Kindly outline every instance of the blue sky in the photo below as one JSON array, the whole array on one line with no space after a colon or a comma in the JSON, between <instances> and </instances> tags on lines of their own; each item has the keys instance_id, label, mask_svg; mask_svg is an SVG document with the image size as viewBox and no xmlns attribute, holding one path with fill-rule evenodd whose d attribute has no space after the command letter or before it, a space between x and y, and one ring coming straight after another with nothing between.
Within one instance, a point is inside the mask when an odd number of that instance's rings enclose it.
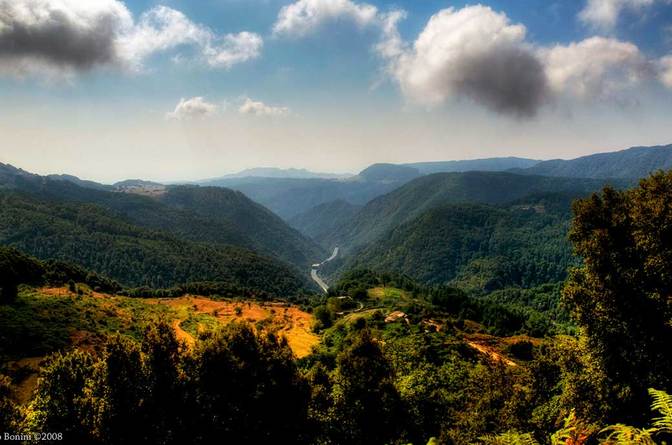
<instances>
[{"instance_id":1,"label":"blue sky","mask_svg":"<svg viewBox=\"0 0 672 445\"><path fill-rule=\"evenodd\" d=\"M143 0L0 0L0 65L0 161L41 173L64 172L108 182L129 177L170 180L210 177L254 166L303 167L321 171L354 172L373 162L402 162L514 155L542 159L568 157L638 145L671 143L672 101L672 3L667 0L494 1L477 3L448 1L254 0L147 1ZM51 37L54 21L58 21L62 33ZM386 25L391 14L399 14L399 19Z\"/></svg>"}]
</instances>

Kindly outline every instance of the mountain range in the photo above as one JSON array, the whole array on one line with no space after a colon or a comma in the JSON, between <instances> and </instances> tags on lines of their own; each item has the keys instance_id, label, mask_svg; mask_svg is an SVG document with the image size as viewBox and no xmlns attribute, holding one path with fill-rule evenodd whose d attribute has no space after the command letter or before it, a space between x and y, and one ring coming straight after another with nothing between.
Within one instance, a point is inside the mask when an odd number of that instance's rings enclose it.
<instances>
[{"instance_id":1,"label":"mountain range","mask_svg":"<svg viewBox=\"0 0 672 445\"><path fill-rule=\"evenodd\" d=\"M126 285L170 286L189 280L230 282L240 287L265 288L268 281L278 280L269 286L275 291L291 289L294 293L302 287L311 288L307 272L308 265L324 256L324 251L314 242L289 226L273 213L236 191L219 188L190 186L168 186L148 197L142 194L103 190L89 185L83 187L68 179L38 176L6 165L0 165L0 197L4 205L0 219L0 243L19 248L39 258L57 258L71 261L115 279ZM285 281L293 282L287 287Z\"/></svg>"},{"instance_id":2,"label":"mountain range","mask_svg":"<svg viewBox=\"0 0 672 445\"><path fill-rule=\"evenodd\" d=\"M528 168L512 170L517 173L565 177L588 178L606 178L637 179L645 177L657 170L666 170L672 168L672 145L644 147L634 147L616 152L600 153L569 160L552 160L540 162Z\"/></svg>"},{"instance_id":3,"label":"mountain range","mask_svg":"<svg viewBox=\"0 0 672 445\"><path fill-rule=\"evenodd\" d=\"M531 286L561 280L572 259L566 240L571 201L609 185L619 188L629 187L654 170L672 168L672 146L634 148L567 160L537 161L529 159L507 158L404 164L375 164L348 178L301 177L314 175L299 170L257 169L197 185L166 185L137 179L106 185L64 174L42 176L0 163L0 195L3 211L0 217L0 244L16 247L41 259L55 258L72 262L131 286L171 287L190 280L226 283L230 286L279 294L315 290L308 273L311 264L322 261L335 246L340 248L339 257L324 267L321 273L332 278L350 269L367 268L404 273L422 282L434 284L451 283L467 288L494 289L505 286ZM292 175L300 177L264 177L255 175Z\"/></svg>"},{"instance_id":4,"label":"mountain range","mask_svg":"<svg viewBox=\"0 0 672 445\"><path fill-rule=\"evenodd\" d=\"M339 200L360 206L379 196L386 194L414 179L434 173L456 173L473 171L494 172L508 171L515 174L582 178L636 180L646 176L654 170L672 168L672 145L651 147L637 147L615 152L597 154L569 160L556 160L544 161L513 157L505 157L455 161L422 162L402 164L373 164L354 176L337 178L311 177L289 177L290 173L277 169L272 172L272 177L260 177L255 170L248 174L242 173L235 176L200 182L198 184L225 187L238 190L270 209L287 221L293 220L316 206Z\"/></svg>"}]
</instances>

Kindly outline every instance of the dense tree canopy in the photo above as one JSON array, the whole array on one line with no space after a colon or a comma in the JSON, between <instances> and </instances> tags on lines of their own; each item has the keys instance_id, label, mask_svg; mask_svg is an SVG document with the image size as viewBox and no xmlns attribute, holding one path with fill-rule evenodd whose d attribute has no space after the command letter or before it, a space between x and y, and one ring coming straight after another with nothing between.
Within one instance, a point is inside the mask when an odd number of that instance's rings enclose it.
<instances>
[{"instance_id":1,"label":"dense tree canopy","mask_svg":"<svg viewBox=\"0 0 672 445\"><path fill-rule=\"evenodd\" d=\"M661 172L641 181L639 188L621 192L607 187L602 193L577 202L574 207L575 217L570 236L577 252L584 260L584 267L574 270L565 290L565 299L571 307L584 334L592 367L602 375L606 400L605 415L619 420L640 419L645 414L648 403L646 388L653 386L668 390L672 388L672 298L672 172Z\"/></svg>"}]
</instances>

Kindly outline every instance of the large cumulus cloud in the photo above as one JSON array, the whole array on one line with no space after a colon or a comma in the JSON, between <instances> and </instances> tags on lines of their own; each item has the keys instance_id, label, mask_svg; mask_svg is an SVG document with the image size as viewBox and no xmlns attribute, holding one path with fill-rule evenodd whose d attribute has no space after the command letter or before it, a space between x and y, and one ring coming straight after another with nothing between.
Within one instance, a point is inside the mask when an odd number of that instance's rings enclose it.
<instances>
[{"instance_id":1,"label":"large cumulus cloud","mask_svg":"<svg viewBox=\"0 0 672 445\"><path fill-rule=\"evenodd\" d=\"M415 42L412 49L403 53L391 63L391 71L405 95L417 102L432 105L439 104L454 96L464 96L495 111L523 116L532 116L547 99L548 88L543 64L535 52L525 41L526 30L523 25L511 23L505 15L494 11L488 7L477 5L458 10L451 8L440 11L432 17Z\"/></svg>"},{"instance_id":2,"label":"large cumulus cloud","mask_svg":"<svg viewBox=\"0 0 672 445\"><path fill-rule=\"evenodd\" d=\"M142 14L137 23L126 5L118 0L0 0L0 73L18 76L33 75L68 75L102 66L113 66L136 70L141 69L146 58L157 52L188 46L195 52L197 57L210 66L227 68L258 56L263 43L258 35L246 32L219 36L206 27L193 22L182 13L171 8L158 6Z\"/></svg>"},{"instance_id":3,"label":"large cumulus cloud","mask_svg":"<svg viewBox=\"0 0 672 445\"><path fill-rule=\"evenodd\" d=\"M655 70L654 63L648 60L634 44L610 38L598 37L593 37L567 45L559 45L546 49L540 50L546 66L546 71L552 88L558 95L569 95L582 99L598 99L603 100L616 96L620 93L655 78Z\"/></svg>"},{"instance_id":4,"label":"large cumulus cloud","mask_svg":"<svg viewBox=\"0 0 672 445\"><path fill-rule=\"evenodd\" d=\"M560 100L613 102L618 103L629 93L644 85L661 81L663 85L672 88L670 58L655 60L646 56L632 43L605 37L592 37L565 45L539 46L526 40L525 25L512 23L506 15L481 4L460 9L448 8L433 15L411 46L405 44L396 28L397 16L386 23L384 41L378 45L378 53L387 61L389 74L398 84L403 94L413 102L430 106L439 105L455 98L467 98L496 112L523 117L533 116L546 104Z\"/></svg>"}]
</instances>

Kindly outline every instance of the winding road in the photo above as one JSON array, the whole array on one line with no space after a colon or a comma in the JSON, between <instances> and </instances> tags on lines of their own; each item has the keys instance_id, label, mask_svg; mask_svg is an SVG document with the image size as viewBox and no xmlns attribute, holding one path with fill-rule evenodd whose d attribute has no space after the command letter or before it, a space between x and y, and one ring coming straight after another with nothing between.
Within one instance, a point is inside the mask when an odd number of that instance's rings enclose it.
<instances>
[{"instance_id":1,"label":"winding road","mask_svg":"<svg viewBox=\"0 0 672 445\"><path fill-rule=\"evenodd\" d=\"M327 284L319 277L318 272L321 266L335 259L338 255L339 251L339 247L335 247L333 252L331 256L327 259L320 263L313 264L311 270L311 277L320 287L326 294L329 288Z\"/></svg>"}]
</instances>

